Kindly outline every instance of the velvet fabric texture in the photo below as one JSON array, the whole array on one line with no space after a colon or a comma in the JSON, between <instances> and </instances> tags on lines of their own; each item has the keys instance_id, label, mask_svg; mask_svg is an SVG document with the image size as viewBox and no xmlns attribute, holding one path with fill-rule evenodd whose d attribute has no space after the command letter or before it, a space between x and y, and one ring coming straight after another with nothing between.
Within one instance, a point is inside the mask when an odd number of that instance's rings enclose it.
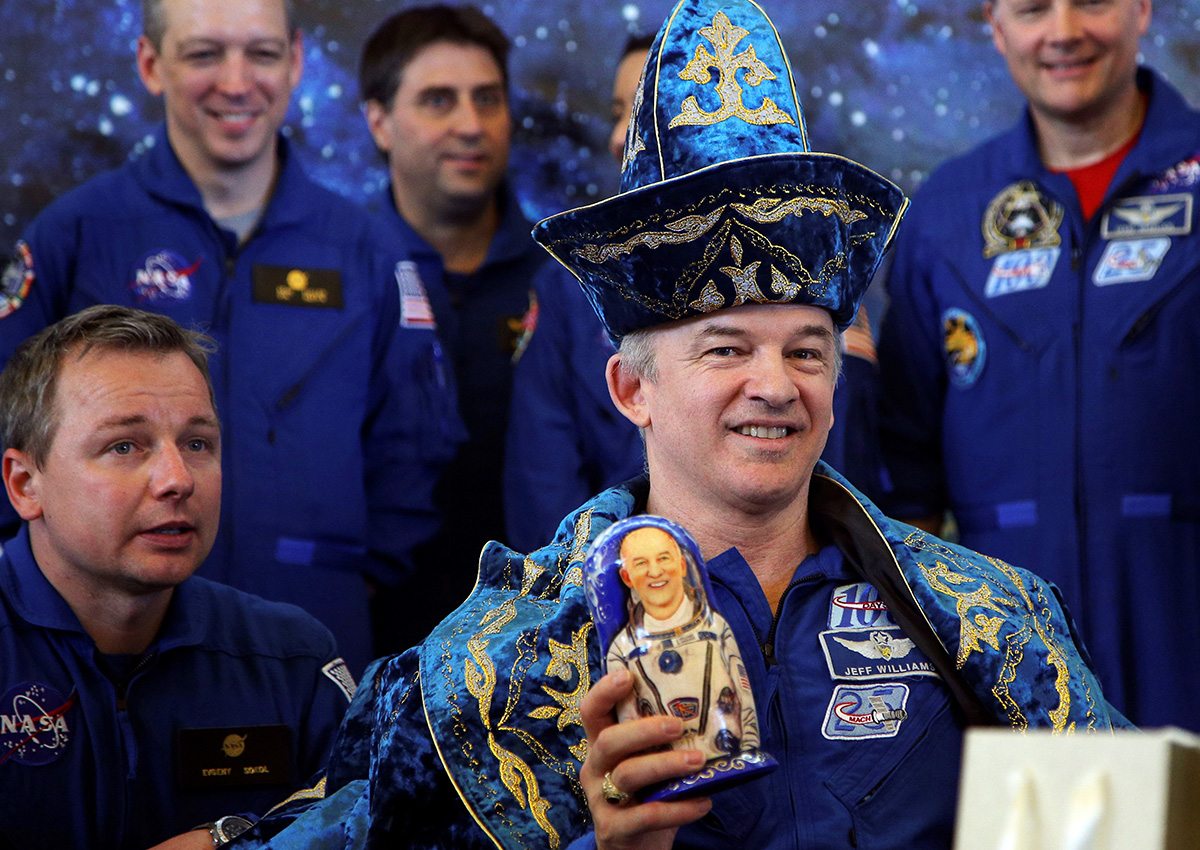
<instances>
[{"instance_id":1,"label":"velvet fabric texture","mask_svg":"<svg viewBox=\"0 0 1200 850\"><path fill-rule=\"evenodd\" d=\"M898 187L863 166L839 156L809 151L802 110L789 64L776 30L762 9L750 0L681 0L667 20L650 51L636 98L624 158L620 193L613 198L545 219L534 228L534 237L578 278L614 341L630 331L746 303L796 303L828 308L839 331L848 327L908 203Z\"/></svg>"},{"instance_id":2,"label":"velvet fabric texture","mask_svg":"<svg viewBox=\"0 0 1200 850\"><path fill-rule=\"evenodd\" d=\"M263 820L242 847L369 847L562 848L589 829L589 816L577 774L587 750L577 706L600 671L600 655L582 584L581 566L591 542L616 520L643 511L649 482L643 477L603 493L564 520L552 544L525 556L493 542L482 554L479 580L470 598L417 649L375 663L364 676L341 731L325 782L306 800L302 794ZM833 469L818 461L809 500L812 519L880 589L894 615L910 606L917 621L906 633L927 632L933 643L922 645L950 688L963 685L974 705L964 709L977 722L1017 729L1050 728L1062 733L1104 732L1130 724L1107 703L1053 586L1026 571L948 543L886 517Z\"/></svg>"}]
</instances>

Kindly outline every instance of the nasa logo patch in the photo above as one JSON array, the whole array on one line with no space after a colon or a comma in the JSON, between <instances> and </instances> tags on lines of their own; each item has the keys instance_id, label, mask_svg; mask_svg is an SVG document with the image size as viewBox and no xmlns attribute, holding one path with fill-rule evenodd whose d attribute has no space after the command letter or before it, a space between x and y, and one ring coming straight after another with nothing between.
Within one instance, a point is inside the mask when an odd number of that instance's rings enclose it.
<instances>
[{"instance_id":1,"label":"nasa logo patch","mask_svg":"<svg viewBox=\"0 0 1200 850\"><path fill-rule=\"evenodd\" d=\"M26 682L9 689L0 699L0 765L10 761L27 766L47 765L61 757L70 739L70 726L67 715L77 698L74 691L68 699L51 686L33 682Z\"/></svg>"},{"instance_id":2,"label":"nasa logo patch","mask_svg":"<svg viewBox=\"0 0 1200 850\"><path fill-rule=\"evenodd\" d=\"M950 308L943 313L942 320L945 352L948 372L951 382L956 386L964 389L973 386L978 379L984 367L986 359L986 345L978 324L972 315L958 308Z\"/></svg>"},{"instance_id":3,"label":"nasa logo patch","mask_svg":"<svg viewBox=\"0 0 1200 850\"><path fill-rule=\"evenodd\" d=\"M1171 167L1156 177L1150 184L1150 192L1162 192L1180 188L1188 188L1200 183L1200 153L1197 153Z\"/></svg>"},{"instance_id":4,"label":"nasa logo patch","mask_svg":"<svg viewBox=\"0 0 1200 850\"><path fill-rule=\"evenodd\" d=\"M23 303L31 288L35 277L32 254L27 244L22 240L17 242L14 251L14 257L6 267L0 280L0 320L16 311Z\"/></svg>"},{"instance_id":5,"label":"nasa logo patch","mask_svg":"<svg viewBox=\"0 0 1200 850\"><path fill-rule=\"evenodd\" d=\"M182 301L190 297L192 290L191 276L195 273L202 263L202 257L189 264L181 255L169 250L156 250L145 255L139 263L140 267L135 270L134 280L128 285L138 303L155 302L167 300Z\"/></svg>"},{"instance_id":6,"label":"nasa logo patch","mask_svg":"<svg viewBox=\"0 0 1200 850\"><path fill-rule=\"evenodd\" d=\"M1171 240L1166 237L1150 239L1121 240L1109 242L1093 274L1093 283L1098 286L1145 281L1154 277L1171 244Z\"/></svg>"},{"instance_id":7,"label":"nasa logo patch","mask_svg":"<svg viewBox=\"0 0 1200 850\"><path fill-rule=\"evenodd\" d=\"M902 683L888 683L873 685L837 685L828 706L822 730L823 737L830 740L858 740L874 738L889 738L897 735L903 721L907 719L906 703L909 696L909 687Z\"/></svg>"},{"instance_id":8,"label":"nasa logo patch","mask_svg":"<svg viewBox=\"0 0 1200 850\"><path fill-rule=\"evenodd\" d=\"M984 291L985 297L992 298L1018 292L1040 289L1048 285L1061 252L1061 247L1019 250L1000 255L994 261Z\"/></svg>"}]
</instances>

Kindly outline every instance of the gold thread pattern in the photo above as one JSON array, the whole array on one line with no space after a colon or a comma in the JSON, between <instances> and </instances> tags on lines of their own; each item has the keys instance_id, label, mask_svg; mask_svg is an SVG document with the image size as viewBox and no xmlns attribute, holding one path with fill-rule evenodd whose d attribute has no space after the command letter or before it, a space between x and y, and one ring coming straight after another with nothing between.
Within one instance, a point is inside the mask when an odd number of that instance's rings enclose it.
<instances>
[{"instance_id":1,"label":"gold thread pattern","mask_svg":"<svg viewBox=\"0 0 1200 850\"><path fill-rule=\"evenodd\" d=\"M574 250L574 254L584 260L597 264L601 264L609 260L621 258L631 253L635 248L644 247L655 249L664 245L672 245L685 244L696 240L710 230L721 218L726 208L722 206L703 216L688 216L679 220L665 224L667 231L653 231L641 233L622 243L609 245L587 245Z\"/></svg>"},{"instance_id":2,"label":"gold thread pattern","mask_svg":"<svg viewBox=\"0 0 1200 850\"><path fill-rule=\"evenodd\" d=\"M322 776L320 780L314 785L308 788L304 788L297 791L281 802L272 807L263 817L269 816L282 808L295 801L304 800L320 800L325 798L326 794L326 777Z\"/></svg>"},{"instance_id":3,"label":"gold thread pattern","mask_svg":"<svg viewBox=\"0 0 1200 850\"><path fill-rule=\"evenodd\" d=\"M956 610L960 620L960 637L956 665L960 670L972 652L982 651L981 641L999 652L998 631L1004 622L1003 611L992 597L992 587L983 583L970 592L958 592L950 586L977 581L952 572L947 564L937 561L934 567L921 567L922 572L933 588L956 599ZM977 607L995 611L1003 616L990 618L983 613L978 613L971 619L970 612Z\"/></svg>"},{"instance_id":4,"label":"gold thread pattern","mask_svg":"<svg viewBox=\"0 0 1200 850\"><path fill-rule=\"evenodd\" d=\"M848 225L867 218L867 214L859 210L851 209L847 201L841 198L836 199L808 197L801 196L788 199L766 197L760 198L750 205L735 203L730 205L744 216L760 223L778 223L791 214L798 216L803 212L809 210L823 213L826 217L835 216Z\"/></svg>"},{"instance_id":5,"label":"gold thread pattern","mask_svg":"<svg viewBox=\"0 0 1200 850\"><path fill-rule=\"evenodd\" d=\"M735 117L754 125L796 124L792 117L780 110L769 97L764 97L762 105L752 111L743 104L743 90L737 79L737 71L745 71L743 78L747 85L756 86L765 81L777 79L776 74L756 56L754 46L750 45L741 53L733 53L737 45L750 31L733 25L723 11L718 11L711 26L701 28L698 33L713 45L717 55L712 55L702 43L697 46L693 57L679 74L680 79L691 81L706 87L712 80L710 68L718 71L719 79L716 89L722 103L716 112L703 112L694 95L688 96L681 105L681 112L669 122L668 127L673 128L680 125L705 126L716 124Z\"/></svg>"},{"instance_id":6,"label":"gold thread pattern","mask_svg":"<svg viewBox=\"0 0 1200 850\"><path fill-rule=\"evenodd\" d=\"M848 267L847 251L839 252L825 262L817 276L808 271L801 260L784 247L772 242L742 219L769 224L810 211L837 217L848 224L864 219L868 214L851 208L846 200L815 197L788 198L763 198L752 204L733 203L719 206L706 214L688 214L664 223L661 230L643 231L622 242L584 245L571 251L577 258L597 264L624 257L638 248L656 249L666 245L683 245L709 235L701 260L688 266L675 284L675 291L670 301L664 301L613 280L613 285L628 298L669 319L680 318L689 309L700 312L709 312L726 306L726 299L712 279L707 279L697 296L689 298L697 283L696 276L712 266L726 245L737 264L718 267L734 284L733 304L790 302L803 292L819 298L827 292L831 282ZM776 258L779 264L792 270L795 277L790 277L775 264L770 265L770 282L768 289L776 298L765 295L756 280L761 261L742 267L743 246L735 233L754 244L755 248ZM852 249L875 236L873 232L850 237L848 247ZM722 221L729 212L734 216Z\"/></svg>"},{"instance_id":7,"label":"gold thread pattern","mask_svg":"<svg viewBox=\"0 0 1200 850\"><path fill-rule=\"evenodd\" d=\"M690 308L702 313L712 312L722 308L725 303L725 299L713 281L709 280L702 290L699 298L689 303Z\"/></svg>"},{"instance_id":8,"label":"gold thread pattern","mask_svg":"<svg viewBox=\"0 0 1200 850\"><path fill-rule=\"evenodd\" d=\"M639 119L644 100L644 93L643 93L645 68L643 68L643 75L639 80L631 110L631 123L627 130L626 143L624 148L620 170L622 174L634 161L638 153L646 149L640 132Z\"/></svg>"},{"instance_id":9,"label":"gold thread pattern","mask_svg":"<svg viewBox=\"0 0 1200 850\"><path fill-rule=\"evenodd\" d=\"M1001 652L1000 639L1004 641L1004 661L991 691L1016 730L1028 728L1028 720L1009 692L1009 687L1016 679L1016 670L1026 657L1026 648L1035 636L1045 651L1045 663L1055 669L1055 689L1060 702L1047 713L1055 733L1074 730L1066 724L1071 708L1070 682L1071 674L1064 652L1050 626L1051 612L1040 585L1036 581L1028 588L1012 565L988 556L985 561L1000 575L972 575L954 571L950 564L958 564L959 558L949 547L919 532L913 532L904 540L907 546L939 555L932 567L922 565L920 569L933 589L954 598L960 624L959 645L956 665L960 670L973 652L986 653L986 646ZM1007 618L1005 608L1022 615L1024 626L1008 634L999 634ZM988 616L987 611L999 613L999 617ZM1089 706L1089 716L1096 717Z\"/></svg>"},{"instance_id":10,"label":"gold thread pattern","mask_svg":"<svg viewBox=\"0 0 1200 850\"><path fill-rule=\"evenodd\" d=\"M535 596L534 589L547 570L527 556L520 564L520 590L483 614L477 624L478 631L466 640L468 655L464 662L464 680L468 694L474 699L490 752L496 760L500 781L521 807L528 810L545 835L546 847L557 850L563 841L547 815L553 804L541 794L537 776L529 762L500 744L499 733L512 734L532 750L543 765L577 783L577 763L559 761L535 735L513 724L522 695L526 674L537 662L537 632L522 632L518 640L516 658L510 671L504 711L494 724L490 715L499 678L488 650L490 641L518 616L518 601L557 598L554 581ZM577 686L571 691L558 691L543 683L542 692L552 703L537 707L526 715L537 720L556 719L559 732L573 725L582 728L579 706L591 685L587 654L587 637L592 627L590 620L573 634L570 646L548 638L550 653L543 680L552 676L568 682L577 676ZM562 582L582 586L582 571L578 565L584 561L591 528L591 511L581 514L576 523L576 534L569 551L559 557L566 570ZM476 771L482 767L469 746L461 720L455 729L465 756ZM586 740L581 733L579 742L567 749L581 762L586 755ZM449 696L455 717L463 717L452 692ZM497 799L492 810L502 816L503 804ZM505 570L509 580L513 578L511 561Z\"/></svg>"}]
</instances>

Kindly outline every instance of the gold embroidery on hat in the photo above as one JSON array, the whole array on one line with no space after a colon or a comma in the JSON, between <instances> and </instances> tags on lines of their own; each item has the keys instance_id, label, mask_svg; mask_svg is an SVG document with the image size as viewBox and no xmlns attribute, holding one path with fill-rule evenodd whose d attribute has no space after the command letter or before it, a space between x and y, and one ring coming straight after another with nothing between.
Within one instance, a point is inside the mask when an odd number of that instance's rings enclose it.
<instances>
[{"instance_id":1,"label":"gold embroidery on hat","mask_svg":"<svg viewBox=\"0 0 1200 850\"><path fill-rule=\"evenodd\" d=\"M735 47L750 31L733 25L723 11L718 11L711 26L700 28L699 34L710 41L716 49L716 57L709 53L703 43L697 46L693 57L679 74L680 79L692 81L706 87L712 78L709 68L714 68L720 73L716 89L721 99L720 109L711 113L702 111L694 94L683 100L680 114L669 122L668 127L672 128L681 125L705 126L722 122L732 117L738 117L751 124L762 125L785 123L794 125L795 121L778 107L769 97L764 97L762 105L756 109L748 109L742 102L742 88L736 77L737 71L745 70L743 78L748 85L756 86L764 81L778 78L767 65L757 58L753 44L740 54L734 54Z\"/></svg>"},{"instance_id":2,"label":"gold embroidery on hat","mask_svg":"<svg viewBox=\"0 0 1200 850\"><path fill-rule=\"evenodd\" d=\"M806 210L821 212L826 216L836 215L844 224L851 224L867 218L867 214L859 210L852 210L845 199L834 199L803 196L785 200L767 197L760 198L750 205L734 203L730 204L734 209L748 218L760 223L776 223L791 215L797 215Z\"/></svg>"},{"instance_id":3,"label":"gold embroidery on hat","mask_svg":"<svg viewBox=\"0 0 1200 850\"><path fill-rule=\"evenodd\" d=\"M667 245L684 244L695 240L712 228L719 221L727 206L721 206L706 215L692 215L662 225L670 232L654 231L641 233L622 243L603 245L585 245L573 250L572 254L584 260L597 264L601 264L611 259L618 259L632 252L633 248L645 246L652 249Z\"/></svg>"},{"instance_id":4,"label":"gold embroidery on hat","mask_svg":"<svg viewBox=\"0 0 1200 850\"><path fill-rule=\"evenodd\" d=\"M788 217L813 212L840 219L848 228L876 213L893 219L897 212L883 209L871 198L823 186L778 183L758 189L764 195L749 203L728 196L745 199L751 192L726 186L680 210L669 209L629 223L615 230L590 234L597 241L570 248L571 257L597 265L596 270L622 297L670 321L692 313L708 313L727 305L728 298L709 275L718 268L725 250L731 252L739 272L743 265L739 252L751 245L771 271L766 291L756 284L757 297L744 287L743 292L757 303L790 303L803 294L815 299L826 297L833 283L848 269L850 253L877 235L874 231L844 234L845 248L833 252L814 275L802 260L783 245L773 242L754 225L778 223ZM691 244L702 240L701 256L681 269L673 283L664 285L662 291L672 293L667 297L657 297L630 285L623 272L605 266L637 251Z\"/></svg>"},{"instance_id":5,"label":"gold embroidery on hat","mask_svg":"<svg viewBox=\"0 0 1200 850\"><path fill-rule=\"evenodd\" d=\"M725 299L718 289L713 281L709 280L703 288L699 297L687 305L692 309L702 313L712 312L724 307Z\"/></svg>"},{"instance_id":6,"label":"gold embroidery on hat","mask_svg":"<svg viewBox=\"0 0 1200 850\"><path fill-rule=\"evenodd\" d=\"M773 265L770 268L772 280L770 287L771 290L784 301L792 301L799 295L803 288L802 285L791 280Z\"/></svg>"},{"instance_id":7,"label":"gold embroidery on hat","mask_svg":"<svg viewBox=\"0 0 1200 850\"><path fill-rule=\"evenodd\" d=\"M719 270L727 276L734 285L735 293L731 307L747 303L764 303L768 301L759 288L757 282L757 273L762 261L755 261L742 268L742 245L736 237L731 236L730 241L731 252L738 266L723 266Z\"/></svg>"},{"instance_id":8,"label":"gold embroidery on hat","mask_svg":"<svg viewBox=\"0 0 1200 850\"><path fill-rule=\"evenodd\" d=\"M631 122L626 132L626 143L624 149L621 166L621 173L624 174L626 168L634 162L638 153L646 149L640 132L639 119L643 103L643 91L645 70L644 66L642 76L639 80L631 110Z\"/></svg>"}]
</instances>

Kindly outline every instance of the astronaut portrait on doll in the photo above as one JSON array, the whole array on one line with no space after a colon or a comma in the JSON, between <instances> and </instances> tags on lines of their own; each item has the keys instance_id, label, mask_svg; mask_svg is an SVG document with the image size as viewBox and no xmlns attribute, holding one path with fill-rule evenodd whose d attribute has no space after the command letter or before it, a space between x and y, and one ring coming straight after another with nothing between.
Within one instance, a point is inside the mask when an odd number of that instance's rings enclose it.
<instances>
[{"instance_id":1,"label":"astronaut portrait on doll","mask_svg":"<svg viewBox=\"0 0 1200 850\"><path fill-rule=\"evenodd\" d=\"M646 524L645 516L621 537L619 549L619 577L628 591L628 621L611 641L606 660L608 672L623 666L632 674L635 694L617 710L621 721L656 714L674 714L685 722L685 735L674 744L675 748L699 748L709 761L759 747L759 732L751 689L733 634L725 619L710 606L694 561L664 523Z\"/></svg>"}]
</instances>

